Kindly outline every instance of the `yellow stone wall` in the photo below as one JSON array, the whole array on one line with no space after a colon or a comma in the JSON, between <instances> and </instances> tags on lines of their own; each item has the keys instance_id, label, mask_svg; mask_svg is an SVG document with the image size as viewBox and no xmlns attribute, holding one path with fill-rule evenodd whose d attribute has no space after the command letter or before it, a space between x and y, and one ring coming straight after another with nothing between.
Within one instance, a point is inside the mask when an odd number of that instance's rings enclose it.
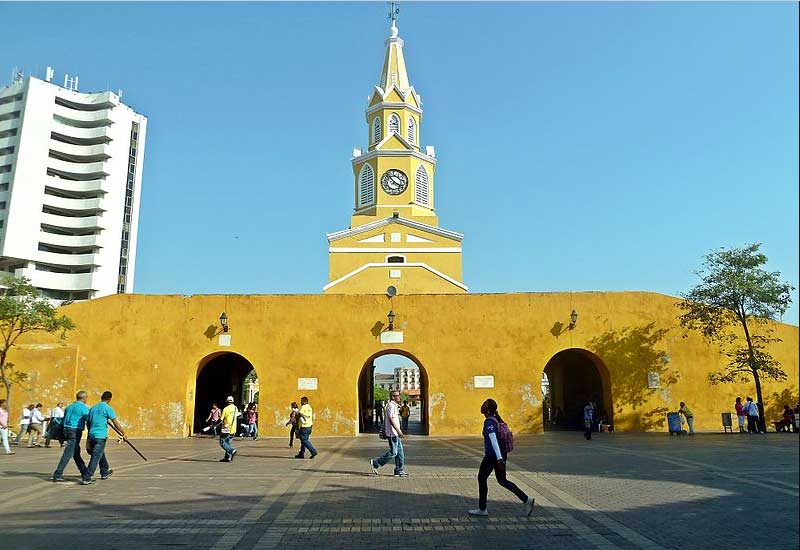
<instances>
[{"instance_id":1,"label":"yellow stone wall","mask_svg":"<svg viewBox=\"0 0 800 550\"><path fill-rule=\"evenodd\" d=\"M610 372L617 430L663 429L656 421L683 400L694 410L698 430L720 430L720 412L732 410L735 395L754 394L753 383L710 387L705 377L724 361L716 349L707 345L695 334L685 335L675 322L675 298L646 292L543 293L397 296L393 300L377 295L193 296L115 295L62 308L79 326L63 345L40 337L26 340L10 359L32 375L28 388L15 392L12 410L33 399L49 406L56 400L69 400L79 388L88 390L93 404L107 388L115 394L112 404L133 437L183 437L189 433L193 417L195 382L199 363L221 350L239 353L253 364L260 378L261 430L265 435L284 435L289 403L307 393L317 413L314 435L351 435L356 432L358 408L357 381L366 359L383 351L400 350L418 359L429 379L429 428L432 435L478 434L481 426L480 403L489 396L497 400L502 414L516 433L542 431L540 379L545 365L557 352L578 347L594 352ZM763 384L768 410L798 396L798 327L775 323L776 334L784 340L772 349L789 376L789 382ZM659 390L647 390L646 374L665 352L672 356L661 381L676 377L676 381ZM397 314L396 325L403 327L404 343L387 346L379 343L390 307ZM220 347L215 332L221 311L229 314L232 346ZM318 391L297 391L297 377L318 377ZM474 375L495 375L495 389L475 389ZM567 328L572 309L580 314L574 331ZM661 328L666 332L657 342L648 337Z\"/></svg>"}]
</instances>

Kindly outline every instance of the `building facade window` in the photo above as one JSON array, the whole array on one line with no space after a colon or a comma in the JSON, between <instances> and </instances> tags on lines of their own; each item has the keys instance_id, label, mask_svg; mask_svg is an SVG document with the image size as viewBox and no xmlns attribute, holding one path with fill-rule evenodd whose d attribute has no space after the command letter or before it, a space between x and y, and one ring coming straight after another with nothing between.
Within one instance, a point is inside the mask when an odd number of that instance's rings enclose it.
<instances>
[{"instance_id":1,"label":"building facade window","mask_svg":"<svg viewBox=\"0 0 800 550\"><path fill-rule=\"evenodd\" d=\"M117 293L125 293L127 285L128 262L130 243L130 222L132 215L136 170L137 165L135 152L138 144L139 124L134 122L131 129L129 148L128 171L126 185L124 208L124 217L123 230L121 236L120 256L118 276Z\"/></svg>"},{"instance_id":2,"label":"building facade window","mask_svg":"<svg viewBox=\"0 0 800 550\"><path fill-rule=\"evenodd\" d=\"M394 113L389 116L389 133L393 132L399 134L400 132L399 127L400 129L400 117Z\"/></svg>"},{"instance_id":3,"label":"building facade window","mask_svg":"<svg viewBox=\"0 0 800 550\"><path fill-rule=\"evenodd\" d=\"M407 129L407 136L408 142L415 145L416 143L416 123L413 117L409 116L408 120Z\"/></svg>"},{"instance_id":4,"label":"building facade window","mask_svg":"<svg viewBox=\"0 0 800 550\"><path fill-rule=\"evenodd\" d=\"M382 126L381 121L379 117L375 117L373 120L372 129L372 142L373 144L381 142L382 137Z\"/></svg>"},{"instance_id":5,"label":"building facade window","mask_svg":"<svg viewBox=\"0 0 800 550\"><path fill-rule=\"evenodd\" d=\"M429 179L428 174L424 166L420 165L415 174L415 202L423 206L429 206L430 202L429 183Z\"/></svg>"},{"instance_id":6,"label":"building facade window","mask_svg":"<svg viewBox=\"0 0 800 550\"><path fill-rule=\"evenodd\" d=\"M358 207L368 206L374 203L374 184L375 183L374 172L371 166L367 162L362 168L359 177Z\"/></svg>"}]
</instances>

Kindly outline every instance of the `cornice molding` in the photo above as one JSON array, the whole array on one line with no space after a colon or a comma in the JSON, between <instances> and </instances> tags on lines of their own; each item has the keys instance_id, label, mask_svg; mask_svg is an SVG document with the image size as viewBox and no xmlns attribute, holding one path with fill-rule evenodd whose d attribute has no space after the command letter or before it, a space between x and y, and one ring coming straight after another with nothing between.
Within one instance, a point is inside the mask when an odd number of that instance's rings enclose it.
<instances>
[{"instance_id":1,"label":"cornice molding","mask_svg":"<svg viewBox=\"0 0 800 550\"><path fill-rule=\"evenodd\" d=\"M329 242L353 236L395 223L414 229L454 240L458 242L463 241L463 234L422 223L404 218L391 216L377 221L344 230L327 234L326 236ZM422 248L418 251L425 251Z\"/></svg>"}]
</instances>

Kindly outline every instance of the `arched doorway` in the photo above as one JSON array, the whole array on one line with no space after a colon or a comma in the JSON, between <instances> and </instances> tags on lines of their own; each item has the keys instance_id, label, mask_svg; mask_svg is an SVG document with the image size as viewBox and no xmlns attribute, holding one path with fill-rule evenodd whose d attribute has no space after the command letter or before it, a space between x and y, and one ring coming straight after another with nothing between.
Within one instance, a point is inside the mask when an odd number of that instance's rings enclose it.
<instances>
[{"instance_id":1,"label":"arched doorway","mask_svg":"<svg viewBox=\"0 0 800 550\"><path fill-rule=\"evenodd\" d=\"M379 400L385 406L390 390L400 390L404 400L408 400L411 411L409 420L408 433L414 435L425 435L429 434L428 417L428 376L422 364L410 353L400 350L386 350L377 353L367 359L359 375L358 388L359 433L377 433L379 424L376 409Z\"/></svg>"},{"instance_id":2,"label":"arched doorway","mask_svg":"<svg viewBox=\"0 0 800 550\"><path fill-rule=\"evenodd\" d=\"M205 425L205 420L213 403L217 403L221 408L225 406L227 396L234 396L236 406L240 408L252 399L254 384L257 392L258 384L257 374L252 364L245 357L233 352L219 352L210 355L203 359L198 366L195 390L194 419L192 433L200 433Z\"/></svg>"},{"instance_id":3,"label":"arched doorway","mask_svg":"<svg viewBox=\"0 0 800 550\"><path fill-rule=\"evenodd\" d=\"M583 409L589 399L596 404L596 419L601 420L608 424L613 424L613 412L610 380L610 376L606 367L598 356L584 349L573 348L556 353L546 364L541 381L544 400L543 422L545 430L583 430Z\"/></svg>"}]
</instances>

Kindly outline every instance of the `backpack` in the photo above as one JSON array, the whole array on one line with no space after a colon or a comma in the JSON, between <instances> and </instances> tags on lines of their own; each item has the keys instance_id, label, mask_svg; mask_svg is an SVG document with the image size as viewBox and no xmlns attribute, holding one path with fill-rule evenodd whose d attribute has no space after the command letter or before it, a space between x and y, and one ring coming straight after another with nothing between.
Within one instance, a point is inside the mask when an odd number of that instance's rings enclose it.
<instances>
[{"instance_id":1,"label":"backpack","mask_svg":"<svg viewBox=\"0 0 800 550\"><path fill-rule=\"evenodd\" d=\"M503 455L506 455L512 452L514 448L514 438L513 433L505 422L498 421L497 419L493 418L497 425L498 444Z\"/></svg>"}]
</instances>

